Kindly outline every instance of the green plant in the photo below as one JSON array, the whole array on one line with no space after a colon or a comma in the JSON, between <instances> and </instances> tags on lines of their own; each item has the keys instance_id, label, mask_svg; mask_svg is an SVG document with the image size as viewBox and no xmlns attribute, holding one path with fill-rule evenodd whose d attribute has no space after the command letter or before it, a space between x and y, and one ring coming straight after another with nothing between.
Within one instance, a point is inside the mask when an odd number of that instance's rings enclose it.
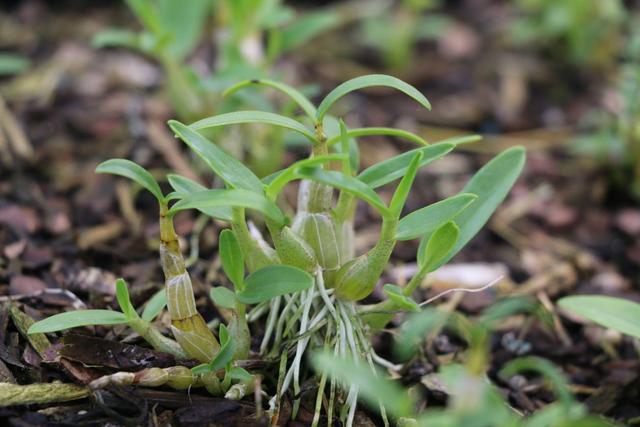
<instances>
[{"instance_id":1,"label":"green plant","mask_svg":"<svg viewBox=\"0 0 640 427\"><path fill-rule=\"evenodd\" d=\"M524 151L521 147L506 150L482 168L458 195L403 216L403 207L419 169L447 154L461 143L473 141L478 137L455 138L428 145L419 136L395 129L383 128L348 129L342 121L334 131L327 113L336 102L353 91L373 86L387 86L401 91L426 108L431 108L425 97L413 87L389 75L369 75L347 81L330 92L317 107L294 88L269 81L252 81L251 85L264 85L283 92L296 102L305 113L305 123L268 112L242 111L209 117L187 126L177 121L170 121L169 125L178 137L203 159L224 182L227 189L203 190L176 184L188 181L175 175L169 178L179 200L169 210L197 209L210 214L210 209L231 206L231 214L212 213L217 218L230 223L249 273L274 264L293 265L312 274L316 281L312 288L259 304L248 316L267 311L266 329L260 349L265 357L285 363L292 350L293 361L281 371L278 391L271 402L276 412L281 394L292 386L295 394L300 393L300 376L304 353L309 345L325 346L340 354L364 354L372 361L381 361L369 344L368 335L388 322L393 313L415 307L410 298L417 285L426 274L449 260L477 233L513 185L524 164ZM209 141L199 131L242 123L267 124L295 131L311 142L311 156L260 180L250 170ZM406 288L391 286L385 288L390 299L374 306L362 306L357 302L370 295L380 278L397 240L423 239L419 256L421 271ZM415 149L359 171L356 136L389 135L403 137L421 145ZM366 253L355 257L353 221L358 199L365 202L382 217L380 240ZM276 203L284 187L293 180L300 180L297 211L291 221ZM272 246L257 232L250 230L245 217L246 208L263 214ZM389 204L385 203L374 189L400 180ZM354 413L357 396L355 392L348 395L342 413ZM318 400L323 396L325 381L321 379ZM229 89L234 91L247 86L248 82ZM330 395L335 396L335 383L330 390ZM299 405L294 404L294 417Z\"/></svg>"},{"instance_id":2,"label":"green plant","mask_svg":"<svg viewBox=\"0 0 640 427\"><path fill-rule=\"evenodd\" d=\"M25 71L30 65L30 61L22 56L10 53L0 53L0 77L13 75L21 73Z\"/></svg>"},{"instance_id":3,"label":"green plant","mask_svg":"<svg viewBox=\"0 0 640 427\"><path fill-rule=\"evenodd\" d=\"M636 338L640 338L640 304L632 301L613 297L584 295L586 296L571 296L562 298L558 302L559 306L563 309L592 321L607 328L613 329L622 333Z\"/></svg>"},{"instance_id":4,"label":"green plant","mask_svg":"<svg viewBox=\"0 0 640 427\"><path fill-rule=\"evenodd\" d=\"M516 17L509 29L508 35L518 47L536 45L540 49L551 53L557 60L577 66L609 66L613 64L622 45L622 33L620 29L625 21L627 11L621 0L605 0L593 2L583 0L567 1L541 0L518 0L515 4Z\"/></svg>"},{"instance_id":5,"label":"green plant","mask_svg":"<svg viewBox=\"0 0 640 427\"><path fill-rule=\"evenodd\" d=\"M255 304L283 294L304 290L312 286L312 279L309 274L294 267L285 265L269 266L255 272L247 278L243 278L244 268L234 238L223 231L221 238L221 253L225 270L236 287L234 298L233 313L228 329L222 325L220 331L222 343L214 336L197 310L190 277L187 271L174 228L173 217L178 210L170 210L168 204L177 194L163 195L159 185L148 171L133 162L122 159L113 159L102 163L96 169L98 173L109 173L129 178L150 192L159 202L160 242L160 261L165 277L165 291L149 301L141 318L132 306L125 282L120 278L116 284L116 296L122 312L103 310L81 310L59 314L35 323L29 329L29 333L53 332L80 326L126 324L139 334L156 349L171 353L180 358L192 358L204 363L191 371L183 367L174 367L167 370L144 370L135 375L115 374L96 383L98 387L107 383L152 385L166 383L181 389L187 383L191 386L205 385L211 391L228 393L232 378L243 380L241 385L246 386L246 376L232 366L231 361L248 358L250 335L245 314L246 303ZM171 318L171 330L176 342L165 337L149 323L166 305ZM225 216L226 208L205 210L209 214L215 216ZM220 369L225 371L224 381L218 385L217 376ZM264 276L268 277L269 284L266 290Z\"/></svg>"},{"instance_id":6,"label":"green plant","mask_svg":"<svg viewBox=\"0 0 640 427\"><path fill-rule=\"evenodd\" d=\"M407 69L411 64L417 43L423 40L435 39L449 23L450 19L443 14L433 11L443 3L439 0L403 0L392 5L388 9L367 19L363 23L363 36L365 44L373 47L379 51L386 67L397 72L401 72Z\"/></svg>"},{"instance_id":7,"label":"green plant","mask_svg":"<svg viewBox=\"0 0 640 427\"><path fill-rule=\"evenodd\" d=\"M530 301L515 299L508 299L497 303L474 322L457 313L449 313L430 308L410 316L403 324L395 344L395 353L399 359L409 361L421 345L424 336L443 327L460 336L468 345L462 362L441 366L436 379L448 396L447 408L432 408L420 411L415 397L418 391L400 386L397 381L389 380L382 371L368 369L366 359L340 357L326 352L317 352L313 358L314 367L323 375L329 375L347 388L360 390L362 398L371 408L378 408L386 422L386 414L390 415L399 426L452 427L475 426L473 427L494 426L527 427L614 426L606 420L588 415L585 408L574 400L565 378L549 361L536 357L525 357L512 360L501 369L498 375L504 382L516 374L528 371L542 375L550 384L557 396L558 401L547 406L526 418L511 408L506 400L487 377L489 362L489 337L496 321L511 314L535 308Z\"/></svg>"},{"instance_id":8,"label":"green plant","mask_svg":"<svg viewBox=\"0 0 640 427\"><path fill-rule=\"evenodd\" d=\"M270 100L255 93L240 97L222 97L222 89L240 80L266 77L270 74L277 59L307 42L320 33L336 26L342 20L337 12L328 9L302 15L295 12L280 0L194 0L186 2L179 0L126 0L127 4L144 28L140 33L119 29L110 29L97 34L93 40L97 47L118 46L134 49L156 60L162 67L166 75L165 91L179 119L183 121L193 121L209 115L222 113L248 107L272 110L277 108ZM239 138L228 135L221 137L214 133L210 135L223 144L226 149L241 157L247 156L247 161L260 177L280 167L284 145L281 137L245 128L245 134ZM205 34L211 35L215 45L214 68L210 74L197 73L186 62ZM209 29L211 20L215 21L214 32ZM238 138L243 144L235 143ZM263 45L263 37L268 42ZM285 105L283 111L289 110Z\"/></svg>"},{"instance_id":9,"label":"green plant","mask_svg":"<svg viewBox=\"0 0 640 427\"><path fill-rule=\"evenodd\" d=\"M574 150L580 154L587 154L607 169L613 187L630 193L636 198L640 197L640 33L637 29L640 22L640 18L636 16L629 24L630 32L622 62L617 69L615 95L619 99L615 106L602 107L591 110L585 116L580 124L581 128L581 135L576 138L573 145Z\"/></svg>"}]
</instances>

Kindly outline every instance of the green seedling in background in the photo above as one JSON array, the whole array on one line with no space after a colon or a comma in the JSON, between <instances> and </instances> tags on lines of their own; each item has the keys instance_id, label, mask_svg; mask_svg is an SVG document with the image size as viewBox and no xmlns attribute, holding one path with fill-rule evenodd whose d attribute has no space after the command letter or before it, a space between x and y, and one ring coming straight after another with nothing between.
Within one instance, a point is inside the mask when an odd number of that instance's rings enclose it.
<instances>
[{"instance_id":1,"label":"green seedling in background","mask_svg":"<svg viewBox=\"0 0 640 427\"><path fill-rule=\"evenodd\" d=\"M621 0L604 0L593 2L579 0L573 1L538 0L519 0L514 3L516 15L507 35L516 46L537 46L541 51L550 53L558 62L578 67L591 66L604 68L612 66L622 48L622 34L620 30L628 13Z\"/></svg>"},{"instance_id":2,"label":"green seedling in background","mask_svg":"<svg viewBox=\"0 0 640 427\"><path fill-rule=\"evenodd\" d=\"M299 14L279 0L188 0L126 0L127 4L143 27L141 32L118 29L110 29L97 34L93 43L99 47L124 47L139 51L158 62L166 74L165 92L179 119L186 122L246 107L273 110L277 109L269 99L257 93L250 93L240 97L222 97L222 89L239 80L261 78L271 75L275 62L285 54L307 43L316 36L333 28L341 23L342 17L336 10L325 9L305 14ZM260 176L273 172L281 164L284 147L282 136L245 128L240 138L215 133L211 134L225 149L246 160L253 170ZM196 73L186 62L205 35L214 40L216 56L213 69L207 74Z\"/></svg>"},{"instance_id":3,"label":"green seedling in background","mask_svg":"<svg viewBox=\"0 0 640 427\"><path fill-rule=\"evenodd\" d=\"M508 402L491 383L487 376L490 355L489 342L491 331L498 320L525 310L530 312L536 305L524 299L508 299L499 302L488 310L476 321L471 321L462 315L429 308L410 316L402 326L394 348L401 359L409 360L422 345L424 337L444 327L460 336L468 345L461 364L455 363L440 367L436 381L448 396L447 407L419 411L414 397L416 390L406 389L396 381L389 380L384 372L369 368L371 361L350 357L340 357L325 351L314 354L313 365L324 378L329 377L341 384L347 391L358 390L363 401L372 409L378 408L386 424L388 416L399 426L487 427L498 426L525 427L614 426L604 419L587 415L585 408L572 397L566 378L549 361L536 357L525 357L512 360L500 370L499 377L504 381L517 374L533 372L543 376L557 395L558 401L545 407L527 419L509 407Z\"/></svg>"}]
</instances>

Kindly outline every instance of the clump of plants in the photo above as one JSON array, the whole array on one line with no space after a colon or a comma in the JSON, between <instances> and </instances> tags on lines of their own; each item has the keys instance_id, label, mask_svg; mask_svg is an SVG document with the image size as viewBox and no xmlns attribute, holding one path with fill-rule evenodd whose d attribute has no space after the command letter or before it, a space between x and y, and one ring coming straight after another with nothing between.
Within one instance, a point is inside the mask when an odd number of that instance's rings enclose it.
<instances>
[{"instance_id":1,"label":"clump of plants","mask_svg":"<svg viewBox=\"0 0 640 427\"><path fill-rule=\"evenodd\" d=\"M270 87L286 94L305 114L298 120L269 112L241 111L209 117L188 125L172 120L168 124L177 137L199 156L224 183L224 188L209 189L176 174L167 177L174 191L165 196L146 170L124 159L109 160L98 167L98 172L114 173L134 180L154 194L160 205L160 258L165 276L167 306L172 320L171 333L183 353L204 363L195 369L179 369L183 385L207 385L209 381L222 380L223 390L231 397L244 394L252 377L233 363L249 356L249 323L266 316L264 333L258 350L261 357L279 366L277 386L269 402L271 415L277 418L283 394L291 390L295 398L292 417L297 414L308 349L322 349L340 357L362 360L372 373L377 365L394 366L374 352L370 338L400 312L419 312L423 304L411 298L426 275L451 259L479 231L510 190L524 166L525 152L520 146L503 151L479 170L457 195L406 214L404 206L419 170L449 153L459 144L475 141L477 137L454 138L430 144L419 136L393 127L349 128L343 121L329 118L330 109L343 97L356 90L374 86L390 87L404 93L424 108L431 108L427 99L411 85L387 75L367 75L350 80L336 87L317 106L296 89L273 81L251 80L228 89L236 92L250 85ZM220 256L233 288L213 287L211 295L216 307L234 311L231 320L215 337L197 311L190 282L171 220L178 211L195 209L230 225L220 236ZM270 125L296 132L309 141L310 156L262 179L200 133L209 129L239 124ZM417 258L419 270L406 287L387 283L383 289L388 299L376 304L362 304L379 284L397 241L421 240ZM354 385L346 394L324 373L319 378L314 425L318 424L322 410L330 421L336 414L348 425L352 425L360 391ZM358 138L372 135L389 135L417 143L417 147L360 171ZM364 203L381 218L380 235L375 245L363 254L355 254L354 219L358 203ZM123 382L156 385L164 382L146 379L147 372L106 378L103 383ZM298 182L298 202L294 210L284 204L283 189ZM136 312L119 297L123 312L119 322L132 324ZM391 199L387 203L375 190L396 183ZM54 323L55 316L35 325L34 330L43 332L41 324ZM262 232L248 218L258 218L265 224ZM168 377L156 371L155 377Z\"/></svg>"},{"instance_id":2,"label":"clump of plants","mask_svg":"<svg viewBox=\"0 0 640 427\"><path fill-rule=\"evenodd\" d=\"M436 38L451 21L443 14L437 12L437 8L441 6L443 2L439 0L403 0L390 6L384 12L363 21L363 36L365 44L374 48L379 51L384 64L387 68L396 72L402 72L411 65L418 43Z\"/></svg>"},{"instance_id":3,"label":"clump of plants","mask_svg":"<svg viewBox=\"0 0 640 427\"><path fill-rule=\"evenodd\" d=\"M509 386L509 380L516 375L534 374L544 379L543 386L552 389L556 396L557 401L526 417L516 411L504 396L489 379L488 373L490 362L490 340L492 331L500 319L525 311L541 312L531 301L515 298L500 301L488 309L477 319L473 321L458 313L448 313L431 307L408 317L400 329L394 349L399 360L409 361L419 355L423 339L435 330L444 329L459 336L468 346L461 358L446 366L441 366L437 374L431 374L433 384L438 384L439 390L447 395L447 404L445 408L431 408L420 411L416 399L417 387L405 388L387 378L383 371L372 372L364 367L361 361L336 356L326 352L319 352L313 356L313 365L321 372L330 376L346 387L358 387L362 392L362 399L373 409L382 407L393 416L399 426L487 427L494 426L528 427L611 426L616 425L601 417L589 415L585 406L575 400L565 377L550 361L534 356L527 356L514 359L501 368L497 374L498 380Z\"/></svg>"},{"instance_id":4,"label":"clump of plants","mask_svg":"<svg viewBox=\"0 0 640 427\"><path fill-rule=\"evenodd\" d=\"M604 0L596 2L539 0L519 0L514 3L516 15L509 29L508 35L517 46L536 46L541 50L551 54L554 58L567 64L580 67L585 66L608 67L614 64L617 56L623 47L623 42L621 28L625 22L628 11L621 0Z\"/></svg>"},{"instance_id":5,"label":"clump of plants","mask_svg":"<svg viewBox=\"0 0 640 427\"><path fill-rule=\"evenodd\" d=\"M606 107L591 110L586 114L581 123L582 133L575 141L574 147L577 152L591 156L600 164L606 168L611 179L612 187L624 193L630 193L636 198L640 197L640 33L637 29L640 22L640 18L637 17L630 22L630 35L628 39L622 62L617 69L614 90L612 91L615 102L608 102Z\"/></svg>"},{"instance_id":6,"label":"clump of plants","mask_svg":"<svg viewBox=\"0 0 640 427\"><path fill-rule=\"evenodd\" d=\"M287 106L278 106L269 99L255 92L239 97L225 97L222 93L224 88L241 79L270 76L278 58L306 43L317 35L334 27L341 22L340 14L333 10L325 9L305 14L299 14L279 0L224 0L220 1L196 0L186 2L178 0L126 0L127 4L142 26L142 31L138 32L121 29L109 29L97 34L93 43L99 47L125 47L139 52L159 62L165 74L164 91L180 121L188 122L212 115L249 107L275 111L281 107L286 115ZM242 135L236 136L211 134L218 142L223 141L225 149L246 160L253 170L260 176L274 171L281 164L284 145L282 137L258 132L247 128ZM187 62L205 36L213 41L216 56L210 65L211 71L198 72Z\"/></svg>"}]
</instances>

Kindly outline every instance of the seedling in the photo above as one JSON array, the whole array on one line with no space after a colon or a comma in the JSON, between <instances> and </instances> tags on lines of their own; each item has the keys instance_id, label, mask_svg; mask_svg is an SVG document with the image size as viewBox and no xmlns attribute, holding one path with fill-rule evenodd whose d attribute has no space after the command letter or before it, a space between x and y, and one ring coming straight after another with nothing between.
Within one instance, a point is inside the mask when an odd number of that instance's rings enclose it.
<instances>
[{"instance_id":1,"label":"seedling","mask_svg":"<svg viewBox=\"0 0 640 427\"><path fill-rule=\"evenodd\" d=\"M418 304L411 300L411 295L424 276L449 260L476 234L509 191L523 167L525 155L522 148L507 149L482 168L459 194L403 216L403 208L418 170L452 151L458 144L475 141L477 137L454 138L429 145L420 137L405 131L387 128L350 129L341 121L334 131L328 112L338 100L356 90L374 86L385 86L399 90L427 109L431 107L427 99L413 87L391 76L370 74L347 81L333 90L316 106L299 91L281 83L258 80L238 84L228 91L237 91L249 86L264 86L283 92L299 105L306 117L299 121L269 112L241 111L209 117L188 126L176 121L169 121L170 128L225 182L226 189L201 190L182 177L170 176L178 201L169 210L169 214L186 209L196 209L229 223L250 274L277 264L295 266L314 275L314 286L304 291L273 298L256 306L249 316L267 311L266 330L260 349L264 356L285 363L292 351L293 359L281 372L278 394L270 401L276 415L280 396L291 387L296 395L300 392L302 357L309 346L322 346L340 355L362 355L375 361L385 363L371 348L368 335L377 328L383 327L397 311L414 310ZM272 125L297 132L311 143L311 156L261 180L245 166L206 139L200 132L219 127L248 123ZM397 240L422 239L419 256L420 272L405 288L391 285L384 288L390 299L374 306L361 306L358 302L369 296L378 284ZM417 143L419 147L359 171L358 148L355 138L370 135L393 135ZM382 219L380 238L373 248L360 256L355 255L353 221L358 200L366 202ZM297 211L291 220L278 205L279 196L286 185L300 180ZM246 209L262 213L273 247L255 230L251 230L245 216ZM375 190L399 180L390 203L385 203ZM344 401L342 415L354 413L358 392L352 390ZM220 289L213 299L230 301ZM322 378L318 396L324 395L326 382ZM231 212L211 212L222 207L231 208ZM329 396L336 396L334 382L330 387Z\"/></svg>"},{"instance_id":2,"label":"seedling","mask_svg":"<svg viewBox=\"0 0 640 427\"><path fill-rule=\"evenodd\" d=\"M455 313L451 314L431 308L410 316L402 326L395 348L397 356L408 361L420 346L425 335L444 326L461 337L468 345L463 364L455 363L440 367L436 381L449 397L446 408L431 408L418 412L418 405L414 397L416 393L402 387L397 382L387 379L383 371L368 369L366 360L341 356L325 352L317 352L313 358L313 366L324 376L328 375L348 390L360 390L362 398L372 409L379 408L386 425L387 414L400 426L444 426L451 427L476 426L547 427L587 425L592 426L612 426L613 424L603 419L587 415L586 408L573 399L566 379L549 361L536 357L526 357L512 360L500 370L499 377L504 381L517 374L531 372L539 374L550 383L557 396L558 401L543 408L529 418L525 418L514 411L487 377L489 362L489 338L495 322L503 317L536 307L525 300L510 299L501 301L482 315L477 321L472 322L461 314Z\"/></svg>"},{"instance_id":3,"label":"seedling","mask_svg":"<svg viewBox=\"0 0 640 427\"><path fill-rule=\"evenodd\" d=\"M604 0L591 5L578 1L560 2L552 0L519 0L515 3L517 15L512 24L508 35L517 45L524 46L536 45L540 49L550 53L559 61L578 67L588 66L605 67L612 65L621 47L622 40L620 28L629 14L621 0Z\"/></svg>"},{"instance_id":4,"label":"seedling","mask_svg":"<svg viewBox=\"0 0 640 427\"><path fill-rule=\"evenodd\" d=\"M118 373L104 378L93 385L97 387L110 383L117 384L168 385L181 389L190 386L206 386L211 393L229 392L232 379L239 379L243 393L247 385L247 375L232 366L230 362L248 357L250 337L245 314L245 303L259 303L283 294L304 290L312 286L312 279L309 274L292 266L280 265L269 266L256 272L244 281L242 263L237 262L238 250L233 238L223 232L221 249L225 269L236 286L237 291L233 318L229 325L229 331L223 324L220 330L222 346L218 341L197 310L190 277L186 269L173 224L173 217L177 210L170 210L168 204L177 194L163 195L159 185L148 171L135 163L122 159L114 159L101 163L96 169L98 173L109 173L126 177L134 181L155 196L159 204L160 238L160 261L165 277L165 293L151 300L141 318L131 304L125 282L118 279L116 296L122 312L103 310L85 310L63 313L38 322L31 326L29 333L57 331L80 326L97 325L127 324L158 350L169 352L180 358L193 358L203 363L192 372L187 368L178 366L164 370L145 370L135 374ZM171 319L171 330L176 341L163 337L149 322L164 308L165 300ZM209 214L224 217L228 210L224 208L206 210ZM217 377L219 369L225 370L224 380L219 385ZM231 396L243 397L237 387ZM264 277L268 277L270 283L265 283Z\"/></svg>"},{"instance_id":5,"label":"seedling","mask_svg":"<svg viewBox=\"0 0 640 427\"><path fill-rule=\"evenodd\" d=\"M124 47L138 51L158 62L166 74L165 92L179 119L187 122L242 107L277 109L271 100L257 94L234 98L221 96L222 89L241 79L267 77L277 59L311 40L319 34L335 27L343 20L338 12L326 8L312 13L298 14L278 0L227 0L215 2L210 0L126 0L127 4L144 28L141 32L118 29L110 29L97 34L93 43L99 47ZM285 143L280 135L268 134L245 128L241 138L212 134L228 150L245 159L260 176L273 172L281 163ZM210 73L197 73L186 62L206 33L215 41L215 69ZM211 31L211 20L215 20L215 31ZM238 138L243 144L237 145ZM231 138L233 143L226 143Z\"/></svg>"}]
</instances>

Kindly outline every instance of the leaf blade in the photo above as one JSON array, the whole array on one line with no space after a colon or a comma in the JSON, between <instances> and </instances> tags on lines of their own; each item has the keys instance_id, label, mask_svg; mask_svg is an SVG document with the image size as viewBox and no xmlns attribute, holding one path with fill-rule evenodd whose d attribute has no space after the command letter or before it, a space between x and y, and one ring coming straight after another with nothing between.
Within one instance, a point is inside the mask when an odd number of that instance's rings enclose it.
<instances>
[{"instance_id":1,"label":"leaf blade","mask_svg":"<svg viewBox=\"0 0 640 427\"><path fill-rule=\"evenodd\" d=\"M455 218L471 205L472 205L477 198L474 194L462 193L451 197L422 208L412 212L400 219L396 235L396 239L401 241L414 239L433 232L441 225L446 222Z\"/></svg>"},{"instance_id":2,"label":"leaf blade","mask_svg":"<svg viewBox=\"0 0 640 427\"><path fill-rule=\"evenodd\" d=\"M205 209L214 207L227 206L247 208L259 211L274 221L278 224L282 225L286 223L286 218L276 204L269 200L263 195L248 190L240 189L222 190L218 189L212 190L205 190L190 194L184 197L170 208L169 213L171 216L181 210L196 209L206 214Z\"/></svg>"},{"instance_id":3,"label":"leaf blade","mask_svg":"<svg viewBox=\"0 0 640 427\"><path fill-rule=\"evenodd\" d=\"M247 304L255 304L279 296L308 289L314 284L313 277L308 273L298 268L285 265L271 265L258 270L247 277L245 281L245 289L241 292L237 293L237 297L240 302Z\"/></svg>"},{"instance_id":4,"label":"leaf blade","mask_svg":"<svg viewBox=\"0 0 640 427\"><path fill-rule=\"evenodd\" d=\"M180 175L176 174L168 174L167 178L171 186L180 198L184 197L188 194L200 191L207 190L207 187ZM233 216L231 208L224 206L212 208L206 208L201 210L207 215L220 220L228 222L232 221Z\"/></svg>"},{"instance_id":5,"label":"leaf blade","mask_svg":"<svg viewBox=\"0 0 640 427\"><path fill-rule=\"evenodd\" d=\"M240 188L256 192L261 192L263 187L262 183L258 177L242 163L222 150L213 143L197 132L192 128L174 120L168 122L170 127L179 138L203 159L208 166L230 186L236 188Z\"/></svg>"},{"instance_id":6,"label":"leaf blade","mask_svg":"<svg viewBox=\"0 0 640 427\"><path fill-rule=\"evenodd\" d=\"M259 85L273 88L289 96L295 103L299 105L304 112L311 118L315 118L316 112L316 108L306 96L296 89L286 84L268 79L255 79L253 80L247 80L236 84L227 89L223 92L223 96L229 96L238 91L246 87Z\"/></svg>"},{"instance_id":7,"label":"leaf blade","mask_svg":"<svg viewBox=\"0 0 640 427\"><path fill-rule=\"evenodd\" d=\"M75 310L54 315L33 324L29 329L28 333L45 333L54 332L77 327L96 325L110 325L123 324L127 323L127 317L121 312L106 310Z\"/></svg>"},{"instance_id":8,"label":"leaf blade","mask_svg":"<svg viewBox=\"0 0 640 427\"><path fill-rule=\"evenodd\" d=\"M223 269L228 277L234 285L236 290L241 290L244 285L244 258L239 244L233 231L226 229L220 233L219 240L219 250L222 263Z\"/></svg>"},{"instance_id":9,"label":"leaf blade","mask_svg":"<svg viewBox=\"0 0 640 427\"><path fill-rule=\"evenodd\" d=\"M99 164L96 168L96 173L108 173L128 178L140 185L154 195L158 201L162 203L165 199L158 183L148 171L132 161L125 159L110 159Z\"/></svg>"},{"instance_id":10,"label":"leaf blade","mask_svg":"<svg viewBox=\"0 0 640 427\"><path fill-rule=\"evenodd\" d=\"M288 117L269 112L248 110L246 111L239 111L217 115L200 120L188 126L194 130L198 130L223 126L252 123L265 124L281 127L297 132L314 142L316 141L315 135L310 130L300 123Z\"/></svg>"},{"instance_id":11,"label":"leaf blade","mask_svg":"<svg viewBox=\"0 0 640 427\"><path fill-rule=\"evenodd\" d=\"M640 304L625 299L606 296L586 295L580 295L561 298L558 303L561 308L585 318L607 328L612 329L640 339Z\"/></svg>"},{"instance_id":12,"label":"leaf blade","mask_svg":"<svg viewBox=\"0 0 640 427\"><path fill-rule=\"evenodd\" d=\"M372 74L354 78L341 84L334 89L325 97L317 108L316 121L321 122L325 115L334 103L347 94L356 90L369 87L380 86L384 86L393 88L399 90L415 100L427 109L431 109L431 105L425 96L412 86L401 80L391 76L380 74Z\"/></svg>"}]
</instances>

